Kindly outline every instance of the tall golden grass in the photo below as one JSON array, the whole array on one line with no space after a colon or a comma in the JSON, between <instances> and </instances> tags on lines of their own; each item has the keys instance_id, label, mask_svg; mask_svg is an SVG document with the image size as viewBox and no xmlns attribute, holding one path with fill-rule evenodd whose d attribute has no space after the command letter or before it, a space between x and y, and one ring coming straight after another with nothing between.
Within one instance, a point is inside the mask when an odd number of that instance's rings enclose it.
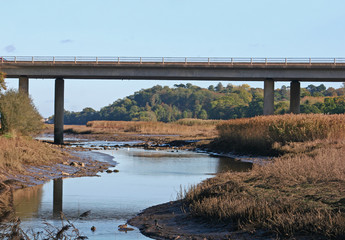
<instances>
[{"instance_id":1,"label":"tall golden grass","mask_svg":"<svg viewBox=\"0 0 345 240\"><path fill-rule=\"evenodd\" d=\"M217 126L220 141L223 145L228 146L229 150L263 154L267 154L271 153L275 146L284 145L291 142L301 142L332 139L332 140L343 139L345 136L345 118L344 114L336 115L310 114L309 115L305 114L296 115L292 114L285 114L287 115L271 116L263 116L251 118L230 120L226 122L222 123Z\"/></svg>"},{"instance_id":2,"label":"tall golden grass","mask_svg":"<svg viewBox=\"0 0 345 240\"><path fill-rule=\"evenodd\" d=\"M0 136L0 173L7 173L12 170L20 171L24 171L24 165L32 165L36 166L41 165L47 165L54 162L62 162L64 157L69 156L67 152L62 151L56 147L49 144L33 140L28 138L22 137L13 137L7 138L3 136Z\"/></svg>"},{"instance_id":3,"label":"tall golden grass","mask_svg":"<svg viewBox=\"0 0 345 240\"><path fill-rule=\"evenodd\" d=\"M304 149L310 147L309 151L290 154L275 158L271 162L264 165L254 165L253 170L249 172L239 173L223 173L196 186L191 187L185 194L183 201L193 216L201 217L209 220L230 223L237 229L253 230L262 228L275 233L282 237L292 237L296 235L304 235L320 237L330 239L345 239L345 164L344 115L287 115L279 116L260 117L249 119L232 120L222 124L218 128L221 138L232 143L238 138L248 148L252 146L258 147L261 141L270 144L276 142L280 144L289 143L289 147L305 145ZM309 141L300 144L295 141Z\"/></svg>"},{"instance_id":4,"label":"tall golden grass","mask_svg":"<svg viewBox=\"0 0 345 240\"><path fill-rule=\"evenodd\" d=\"M174 135L193 136L197 135L208 136L216 136L216 126L219 121L213 120L201 120L190 119L186 120L182 120L175 122L171 123L157 122L135 121L91 121L86 124L89 129L94 129L94 132L110 132L117 133L122 132L129 133L152 134L158 134L165 135L169 134Z\"/></svg>"},{"instance_id":5,"label":"tall golden grass","mask_svg":"<svg viewBox=\"0 0 345 240\"><path fill-rule=\"evenodd\" d=\"M345 165L343 157L345 153L345 147L328 149L317 149L313 158L307 155L277 158L274 162L264 166L255 166L251 172L241 173L225 173L191 188L186 195L184 200L193 215L211 220L226 222L233 222L236 228L263 228L283 236L293 236L299 234L318 234L330 238L336 238L341 239L345 237Z\"/></svg>"}]
</instances>

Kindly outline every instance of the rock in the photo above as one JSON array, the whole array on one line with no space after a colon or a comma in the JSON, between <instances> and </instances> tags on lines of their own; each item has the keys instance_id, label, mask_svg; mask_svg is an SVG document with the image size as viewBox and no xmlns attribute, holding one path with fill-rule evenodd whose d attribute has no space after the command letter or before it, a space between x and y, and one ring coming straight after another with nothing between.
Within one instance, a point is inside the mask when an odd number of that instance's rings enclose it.
<instances>
[{"instance_id":1,"label":"rock","mask_svg":"<svg viewBox=\"0 0 345 240\"><path fill-rule=\"evenodd\" d=\"M66 172L63 172L62 170L61 174L65 176L69 176L70 174Z\"/></svg>"},{"instance_id":2,"label":"rock","mask_svg":"<svg viewBox=\"0 0 345 240\"><path fill-rule=\"evenodd\" d=\"M80 165L78 166L85 167L85 163L81 162L77 163Z\"/></svg>"},{"instance_id":3,"label":"rock","mask_svg":"<svg viewBox=\"0 0 345 240\"><path fill-rule=\"evenodd\" d=\"M76 162L72 162L68 165L75 167L78 167L80 165Z\"/></svg>"}]
</instances>

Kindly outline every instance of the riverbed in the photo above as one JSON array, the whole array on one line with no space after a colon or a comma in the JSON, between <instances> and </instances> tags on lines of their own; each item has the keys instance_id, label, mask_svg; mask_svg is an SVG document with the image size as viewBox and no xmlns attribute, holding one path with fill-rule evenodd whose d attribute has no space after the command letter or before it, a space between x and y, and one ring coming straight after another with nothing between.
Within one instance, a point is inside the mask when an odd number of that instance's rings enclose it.
<instances>
[{"instance_id":1,"label":"riverbed","mask_svg":"<svg viewBox=\"0 0 345 240\"><path fill-rule=\"evenodd\" d=\"M134 231L122 232L118 231L118 225L123 224L146 208L155 205L175 200L181 191L210 177L217 173L230 170L235 171L245 171L251 168L251 163L238 161L230 158L218 157L212 157L207 154L171 149L157 151L123 147L110 150L94 150L100 153L109 155L116 166L111 170L116 169L120 172L106 173L99 173L99 177L65 178L57 185L63 188L61 192L62 202L53 204L54 180L42 185L15 191L14 202L17 216L22 220L22 227L27 230L41 231L45 223L61 228L61 221L54 214L53 209L61 208L68 219L78 228L81 233L91 239L149 239L134 228ZM93 142L92 145L96 147L110 143L100 142ZM90 211L87 217L79 218L80 214ZM96 226L96 231L92 232L90 228ZM55 189L57 183L55 180Z\"/></svg>"}]
</instances>

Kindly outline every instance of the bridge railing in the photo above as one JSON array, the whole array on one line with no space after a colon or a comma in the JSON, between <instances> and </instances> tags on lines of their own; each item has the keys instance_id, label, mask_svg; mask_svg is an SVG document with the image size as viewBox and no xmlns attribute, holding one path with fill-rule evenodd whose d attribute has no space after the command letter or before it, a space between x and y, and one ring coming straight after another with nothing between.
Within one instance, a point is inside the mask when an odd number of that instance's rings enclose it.
<instances>
[{"instance_id":1,"label":"bridge railing","mask_svg":"<svg viewBox=\"0 0 345 240\"><path fill-rule=\"evenodd\" d=\"M38 62L43 62L58 63L65 62L78 64L79 63L149 63L183 63L187 64L204 63L240 64L345 64L345 58L255 58L233 57L120 57L102 56L104 57L88 56L4 56L0 57L0 63L8 62L13 63L29 62L33 63Z\"/></svg>"}]
</instances>

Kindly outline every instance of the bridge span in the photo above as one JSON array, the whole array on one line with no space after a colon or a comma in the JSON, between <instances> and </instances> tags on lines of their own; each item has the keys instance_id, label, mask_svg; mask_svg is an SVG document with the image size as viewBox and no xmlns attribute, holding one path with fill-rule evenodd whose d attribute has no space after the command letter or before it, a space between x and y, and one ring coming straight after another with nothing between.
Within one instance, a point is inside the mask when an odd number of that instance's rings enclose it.
<instances>
[{"instance_id":1,"label":"bridge span","mask_svg":"<svg viewBox=\"0 0 345 240\"><path fill-rule=\"evenodd\" d=\"M117 79L156 80L187 80L210 81L264 81L264 115L270 115L274 113L274 81L285 81L290 82L290 111L296 114L300 112L300 81L325 82L345 82L345 58L226 58L180 57L76 57L23 57L0 57L0 71L5 72L7 78L19 78L19 89L28 94L29 78L55 79L55 102L54 143L63 143L64 84L64 79Z\"/></svg>"}]
</instances>

